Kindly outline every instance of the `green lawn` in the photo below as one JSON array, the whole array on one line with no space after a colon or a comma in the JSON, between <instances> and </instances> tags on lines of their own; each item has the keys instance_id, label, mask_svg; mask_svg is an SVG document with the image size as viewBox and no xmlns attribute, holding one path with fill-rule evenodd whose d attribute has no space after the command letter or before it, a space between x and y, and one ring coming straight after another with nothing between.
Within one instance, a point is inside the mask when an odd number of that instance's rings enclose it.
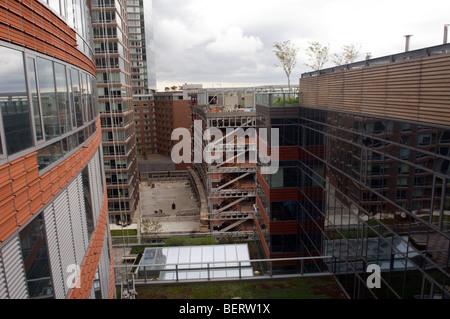
<instances>
[{"instance_id":1,"label":"green lawn","mask_svg":"<svg viewBox=\"0 0 450 319\"><path fill-rule=\"evenodd\" d=\"M231 282L220 282L185 284L157 285L151 285L136 287L138 295L138 299L229 299L233 298L252 299L345 299L345 296L332 277L318 277L316 278L301 278L262 280Z\"/></svg>"}]
</instances>

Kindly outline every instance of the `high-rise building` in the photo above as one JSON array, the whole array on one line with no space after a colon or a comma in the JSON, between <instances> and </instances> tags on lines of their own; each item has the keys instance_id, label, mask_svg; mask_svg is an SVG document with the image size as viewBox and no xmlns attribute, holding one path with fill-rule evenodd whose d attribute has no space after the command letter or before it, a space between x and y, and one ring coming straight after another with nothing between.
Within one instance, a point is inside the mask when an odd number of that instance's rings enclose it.
<instances>
[{"instance_id":1,"label":"high-rise building","mask_svg":"<svg viewBox=\"0 0 450 319\"><path fill-rule=\"evenodd\" d=\"M156 90L156 77L154 52L152 19L153 15L152 4L152 0L128 0L126 4L127 8L129 47L129 51L131 71L131 78L133 90L133 95L143 95L149 93L149 91Z\"/></svg>"},{"instance_id":2,"label":"high-rise building","mask_svg":"<svg viewBox=\"0 0 450 319\"><path fill-rule=\"evenodd\" d=\"M274 175L261 174L259 165L257 172L258 232L267 257L294 256L331 256L325 263L304 264L308 268L326 269L334 273L339 283L350 298L448 298L450 241L449 231L450 197L450 163L449 88L450 64L449 44L437 46L310 73L303 74L300 83L299 101L296 106L286 104L290 99L284 95L267 98L265 103L257 103L256 112L262 119L261 126L280 128L280 170ZM372 269L378 269L378 282L371 277ZM276 106L273 101L282 101L281 106Z\"/></svg>"},{"instance_id":3,"label":"high-rise building","mask_svg":"<svg viewBox=\"0 0 450 319\"><path fill-rule=\"evenodd\" d=\"M112 298L115 294L113 263L110 252L111 246L108 227L106 188L103 170L103 155L96 85L96 68L94 58L89 2L81 0L68 1L8 1L0 5L0 293L0 299L37 298Z\"/></svg>"},{"instance_id":4,"label":"high-rise building","mask_svg":"<svg viewBox=\"0 0 450 319\"><path fill-rule=\"evenodd\" d=\"M119 0L111 1L95 0L91 2L96 67L97 71L100 116L102 131L103 157L107 187L108 203L108 210L111 223L132 223L139 198L135 130L132 99L133 95L129 50L130 39L129 39L126 1Z\"/></svg>"}]
</instances>

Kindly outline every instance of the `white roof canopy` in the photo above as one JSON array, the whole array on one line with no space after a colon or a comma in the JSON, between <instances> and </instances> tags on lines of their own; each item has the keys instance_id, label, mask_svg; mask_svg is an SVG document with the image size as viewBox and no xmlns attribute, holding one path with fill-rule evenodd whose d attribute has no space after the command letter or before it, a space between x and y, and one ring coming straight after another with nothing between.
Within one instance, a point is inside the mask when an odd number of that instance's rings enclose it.
<instances>
[{"instance_id":1,"label":"white roof canopy","mask_svg":"<svg viewBox=\"0 0 450 319\"><path fill-rule=\"evenodd\" d=\"M145 270L160 271L159 280L173 280L177 279L177 271L179 280L186 279L228 278L237 277L246 277L253 276L252 266L251 268L249 253L247 244L232 244L228 245L183 246L179 247L166 247L146 248L140 266L149 266ZM241 267L239 274L239 266Z\"/></svg>"}]
</instances>

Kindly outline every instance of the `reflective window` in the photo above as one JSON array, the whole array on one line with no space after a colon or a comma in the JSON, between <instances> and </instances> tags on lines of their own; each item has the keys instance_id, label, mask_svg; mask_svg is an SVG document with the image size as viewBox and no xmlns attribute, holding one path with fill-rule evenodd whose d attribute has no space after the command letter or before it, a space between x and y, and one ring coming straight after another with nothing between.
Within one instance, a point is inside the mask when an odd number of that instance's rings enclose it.
<instances>
[{"instance_id":1,"label":"reflective window","mask_svg":"<svg viewBox=\"0 0 450 319\"><path fill-rule=\"evenodd\" d=\"M7 151L9 155L13 154L33 146L32 127L30 116L24 68L23 53L4 47L0 47L0 103Z\"/></svg>"},{"instance_id":2,"label":"reflective window","mask_svg":"<svg viewBox=\"0 0 450 319\"><path fill-rule=\"evenodd\" d=\"M51 278L50 266L45 231L45 227L42 213L20 232L20 240L23 259L25 267L26 277L26 281L30 298L54 298L53 286Z\"/></svg>"},{"instance_id":3,"label":"reflective window","mask_svg":"<svg viewBox=\"0 0 450 319\"><path fill-rule=\"evenodd\" d=\"M70 113L70 106L68 98L67 83L66 74L66 70L65 66L57 63L54 64L55 70L55 77L56 81L57 97L59 114L61 134L65 134L67 132L71 130Z\"/></svg>"},{"instance_id":4,"label":"reflective window","mask_svg":"<svg viewBox=\"0 0 450 319\"><path fill-rule=\"evenodd\" d=\"M74 111L75 109L77 127L81 127L83 124L83 119L81 105L81 90L80 83L79 74L78 70L73 69L71 70L72 90L72 95L74 106Z\"/></svg>"},{"instance_id":5,"label":"reflective window","mask_svg":"<svg viewBox=\"0 0 450 319\"><path fill-rule=\"evenodd\" d=\"M59 127L58 118L58 110L56 100L56 94L55 81L52 61L40 58L37 58L38 71L39 87L41 104L43 117L44 121L44 125L45 139L50 140L60 135Z\"/></svg>"},{"instance_id":6,"label":"reflective window","mask_svg":"<svg viewBox=\"0 0 450 319\"><path fill-rule=\"evenodd\" d=\"M28 72L29 84L29 88L31 96L31 101L33 112L36 138L38 141L43 140L43 135L41 119L39 100L37 89L37 84L35 66L35 60L32 58L28 58L27 68Z\"/></svg>"},{"instance_id":7,"label":"reflective window","mask_svg":"<svg viewBox=\"0 0 450 319\"><path fill-rule=\"evenodd\" d=\"M92 203L92 199L90 186L90 182L88 166L86 166L83 170L82 172L83 190L85 206L85 209L87 225L88 235L90 239L95 229L93 212Z\"/></svg>"},{"instance_id":8,"label":"reflective window","mask_svg":"<svg viewBox=\"0 0 450 319\"><path fill-rule=\"evenodd\" d=\"M37 151L37 160L39 167L39 171L55 162L61 158L62 158L63 154L60 140L58 140L58 141Z\"/></svg>"}]
</instances>

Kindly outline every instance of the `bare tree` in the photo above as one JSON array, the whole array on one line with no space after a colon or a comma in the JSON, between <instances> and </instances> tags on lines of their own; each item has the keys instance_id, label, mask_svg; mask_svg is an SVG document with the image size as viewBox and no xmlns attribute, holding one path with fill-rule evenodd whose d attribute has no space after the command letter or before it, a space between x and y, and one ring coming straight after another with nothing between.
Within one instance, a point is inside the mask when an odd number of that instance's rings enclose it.
<instances>
[{"instance_id":1,"label":"bare tree","mask_svg":"<svg viewBox=\"0 0 450 319\"><path fill-rule=\"evenodd\" d=\"M292 71L295 66L297 60L298 48L291 44L290 39L282 42L275 42L273 47L275 47L273 51L278 59L279 63L274 65L282 68L287 76L288 82L289 91L291 90L290 81L290 76Z\"/></svg>"},{"instance_id":2,"label":"bare tree","mask_svg":"<svg viewBox=\"0 0 450 319\"><path fill-rule=\"evenodd\" d=\"M347 64L352 63L358 58L361 47L361 45L357 44L350 44L348 45L344 45L342 48L342 52L338 54L337 53L333 54L332 59L336 66L337 65L343 65Z\"/></svg>"},{"instance_id":3,"label":"bare tree","mask_svg":"<svg viewBox=\"0 0 450 319\"><path fill-rule=\"evenodd\" d=\"M324 64L328 62L329 58L328 54L329 52L329 47L327 46L323 46L318 42L312 41L314 42L309 42L310 46L307 48L306 53L309 57L309 64L304 64L310 67L315 71L322 69Z\"/></svg>"}]
</instances>

